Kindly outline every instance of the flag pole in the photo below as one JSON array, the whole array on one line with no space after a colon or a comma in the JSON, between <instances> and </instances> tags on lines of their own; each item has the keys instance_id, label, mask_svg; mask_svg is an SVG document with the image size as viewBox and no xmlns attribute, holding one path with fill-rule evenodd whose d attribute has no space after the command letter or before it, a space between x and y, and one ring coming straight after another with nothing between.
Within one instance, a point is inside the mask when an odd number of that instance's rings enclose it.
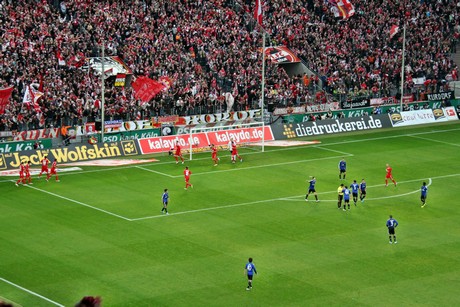
<instances>
[{"instance_id":1,"label":"flag pole","mask_svg":"<svg viewBox=\"0 0 460 307\"><path fill-rule=\"evenodd\" d=\"M265 123L264 118L264 103L265 79L265 46L266 42L265 33L264 29L260 26L262 30L263 41L262 54L262 78L261 83L262 81L261 88L261 95L262 95L261 99L261 103L262 123L262 129L263 129L262 133L264 133L265 128L264 127ZM262 152L264 152L264 137L262 137Z\"/></svg>"},{"instance_id":2,"label":"flag pole","mask_svg":"<svg viewBox=\"0 0 460 307\"><path fill-rule=\"evenodd\" d=\"M403 33L403 44L402 55L401 74L401 88L400 107L400 111L401 113L403 109L402 104L403 106L404 88L404 78L405 66L404 68L405 62L405 50L406 32L406 22L404 22Z\"/></svg>"},{"instance_id":3,"label":"flag pole","mask_svg":"<svg viewBox=\"0 0 460 307\"><path fill-rule=\"evenodd\" d=\"M101 85L101 140L103 144L104 142L104 137L105 123L104 125L105 120L104 116L105 110L105 83L104 85L105 69L104 65L105 57L105 45L103 40L102 43L102 62Z\"/></svg>"}]
</instances>

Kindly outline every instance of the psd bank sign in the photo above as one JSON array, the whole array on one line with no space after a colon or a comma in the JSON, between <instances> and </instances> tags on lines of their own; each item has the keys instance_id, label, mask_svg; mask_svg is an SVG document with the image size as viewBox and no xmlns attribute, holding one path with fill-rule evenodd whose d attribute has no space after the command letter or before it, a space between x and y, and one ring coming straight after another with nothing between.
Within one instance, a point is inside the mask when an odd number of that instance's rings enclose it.
<instances>
[{"instance_id":1,"label":"psd bank sign","mask_svg":"<svg viewBox=\"0 0 460 307\"><path fill-rule=\"evenodd\" d=\"M276 140L294 138L298 137L313 136L333 134L347 132L361 131L393 127L387 113L381 115L364 116L351 118L333 119L286 124L280 124L272 125L272 130Z\"/></svg>"}]
</instances>

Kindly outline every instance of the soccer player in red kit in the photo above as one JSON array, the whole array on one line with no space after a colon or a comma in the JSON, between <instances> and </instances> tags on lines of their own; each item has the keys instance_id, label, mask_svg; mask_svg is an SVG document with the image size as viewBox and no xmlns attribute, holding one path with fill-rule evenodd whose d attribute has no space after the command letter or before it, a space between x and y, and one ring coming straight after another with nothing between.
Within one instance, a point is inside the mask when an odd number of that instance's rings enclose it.
<instances>
[{"instance_id":1,"label":"soccer player in red kit","mask_svg":"<svg viewBox=\"0 0 460 307\"><path fill-rule=\"evenodd\" d=\"M217 166L218 165L218 161L220 160L217 156L217 146L216 146L213 144L210 145L210 146L212 153L212 159L214 162L215 163L214 166Z\"/></svg>"},{"instance_id":2,"label":"soccer player in red kit","mask_svg":"<svg viewBox=\"0 0 460 307\"><path fill-rule=\"evenodd\" d=\"M189 170L188 166L187 166L184 171L183 174L184 172L185 182L185 188L183 189L188 190L188 187L192 187L193 189L193 185L189 182L190 180L190 175L193 173Z\"/></svg>"},{"instance_id":3,"label":"soccer player in red kit","mask_svg":"<svg viewBox=\"0 0 460 307\"><path fill-rule=\"evenodd\" d=\"M243 159L239 156L236 143L232 138L231 145L231 159L232 163L235 163L237 157L242 163Z\"/></svg>"},{"instance_id":4,"label":"soccer player in red kit","mask_svg":"<svg viewBox=\"0 0 460 307\"><path fill-rule=\"evenodd\" d=\"M57 182L61 181L58 179L57 170L57 162L55 158L52 164L51 169L47 176L46 180L48 181L51 177L53 175L55 175L56 181Z\"/></svg>"},{"instance_id":5,"label":"soccer player in red kit","mask_svg":"<svg viewBox=\"0 0 460 307\"><path fill-rule=\"evenodd\" d=\"M27 182L28 184L32 184L31 180L30 167L30 163L32 162L28 161L24 166L25 177L24 182L24 183Z\"/></svg>"},{"instance_id":6,"label":"soccer player in red kit","mask_svg":"<svg viewBox=\"0 0 460 307\"><path fill-rule=\"evenodd\" d=\"M45 157L44 155L44 157L41 161L41 171L38 176L39 179L44 172L48 175L49 174L48 165L50 161L49 160L46 155Z\"/></svg>"},{"instance_id":7,"label":"soccer player in red kit","mask_svg":"<svg viewBox=\"0 0 460 307\"><path fill-rule=\"evenodd\" d=\"M385 182L385 186L388 186L388 179L389 179L393 182L396 187L397 183L394 179L392 175L392 169L390 165L388 164L386 164L386 173Z\"/></svg>"},{"instance_id":8,"label":"soccer player in red kit","mask_svg":"<svg viewBox=\"0 0 460 307\"><path fill-rule=\"evenodd\" d=\"M176 140L176 143L174 157L176 161L176 165L177 164L179 163L178 159L180 158L182 162L183 165L184 163L184 159L181 152L181 148L178 142Z\"/></svg>"},{"instance_id":9,"label":"soccer player in red kit","mask_svg":"<svg viewBox=\"0 0 460 307\"><path fill-rule=\"evenodd\" d=\"M19 178L16 183L16 186L19 186L19 182L20 183L24 184L25 182L25 167L24 162L21 162L19 170Z\"/></svg>"}]
</instances>

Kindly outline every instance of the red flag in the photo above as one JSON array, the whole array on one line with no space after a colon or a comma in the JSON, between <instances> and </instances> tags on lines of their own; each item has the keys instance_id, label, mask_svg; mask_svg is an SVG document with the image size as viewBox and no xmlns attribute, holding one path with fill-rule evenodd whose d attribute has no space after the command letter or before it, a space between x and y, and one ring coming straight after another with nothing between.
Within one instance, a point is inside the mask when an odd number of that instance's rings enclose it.
<instances>
[{"instance_id":1,"label":"red flag","mask_svg":"<svg viewBox=\"0 0 460 307\"><path fill-rule=\"evenodd\" d=\"M132 86L134 93L135 98L140 100L145 103L149 101L166 87L164 84L153 80L145 76L137 77L133 83L132 81Z\"/></svg>"},{"instance_id":2,"label":"red flag","mask_svg":"<svg viewBox=\"0 0 460 307\"><path fill-rule=\"evenodd\" d=\"M13 90L13 87L7 87L9 88L4 88L0 89L0 114L4 114L6 106L9 102L9 99Z\"/></svg>"},{"instance_id":3,"label":"red flag","mask_svg":"<svg viewBox=\"0 0 460 307\"><path fill-rule=\"evenodd\" d=\"M262 26L263 17L262 10L261 0L256 0L256 3L254 13L254 17L259 25Z\"/></svg>"},{"instance_id":4,"label":"red flag","mask_svg":"<svg viewBox=\"0 0 460 307\"><path fill-rule=\"evenodd\" d=\"M395 25L393 25L390 30L390 39L394 37L399 31L399 26Z\"/></svg>"},{"instance_id":5,"label":"red flag","mask_svg":"<svg viewBox=\"0 0 460 307\"><path fill-rule=\"evenodd\" d=\"M30 84L32 85L28 85L24 93L23 102L23 104L27 106L28 108L33 107L34 109L37 113L41 112L41 109L39 103L38 105L38 100L42 97L44 93L37 90L38 85L36 84Z\"/></svg>"}]
</instances>

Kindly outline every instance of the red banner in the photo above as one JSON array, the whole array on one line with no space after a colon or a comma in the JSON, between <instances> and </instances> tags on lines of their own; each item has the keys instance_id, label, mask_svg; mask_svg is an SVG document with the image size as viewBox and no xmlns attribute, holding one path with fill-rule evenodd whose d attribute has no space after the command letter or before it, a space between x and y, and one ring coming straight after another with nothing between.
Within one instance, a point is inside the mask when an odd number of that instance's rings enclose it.
<instances>
[{"instance_id":1,"label":"red banner","mask_svg":"<svg viewBox=\"0 0 460 307\"><path fill-rule=\"evenodd\" d=\"M262 127L256 127L237 129L216 131L193 134L192 139L191 140L190 135L180 135L157 137L147 138L138 140L142 154L146 154L166 152L174 148L176 140L185 152L189 149L191 143L193 149L204 148L212 144L219 146L226 146L233 137L237 144L246 143L252 143L264 141L271 141L275 139L272 132L270 126L265 126L263 130Z\"/></svg>"},{"instance_id":2,"label":"red banner","mask_svg":"<svg viewBox=\"0 0 460 307\"><path fill-rule=\"evenodd\" d=\"M142 76L137 78L132 84L132 87L134 91L134 95L136 99L139 99L145 103L148 102L155 96L165 88L164 84L153 80L144 76Z\"/></svg>"},{"instance_id":3,"label":"red banner","mask_svg":"<svg viewBox=\"0 0 460 307\"><path fill-rule=\"evenodd\" d=\"M0 114L4 114L5 113L5 109L9 102L9 99L13 90L13 87L10 87L6 88L0 89Z\"/></svg>"}]
</instances>

